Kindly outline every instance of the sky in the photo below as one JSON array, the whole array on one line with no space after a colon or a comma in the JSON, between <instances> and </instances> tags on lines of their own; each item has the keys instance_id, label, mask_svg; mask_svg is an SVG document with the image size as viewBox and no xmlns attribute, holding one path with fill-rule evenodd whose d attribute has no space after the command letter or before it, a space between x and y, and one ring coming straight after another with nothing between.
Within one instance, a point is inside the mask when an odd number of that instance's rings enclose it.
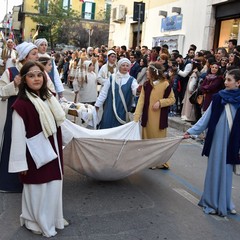
<instances>
[{"instance_id":1,"label":"sky","mask_svg":"<svg viewBox=\"0 0 240 240\"><path fill-rule=\"evenodd\" d=\"M2 21L6 13L11 12L12 12L12 10L13 6L17 6L22 4L23 0L0 0L1 1L0 14L0 22ZM7 4L8 6L7 12L6 10Z\"/></svg>"}]
</instances>

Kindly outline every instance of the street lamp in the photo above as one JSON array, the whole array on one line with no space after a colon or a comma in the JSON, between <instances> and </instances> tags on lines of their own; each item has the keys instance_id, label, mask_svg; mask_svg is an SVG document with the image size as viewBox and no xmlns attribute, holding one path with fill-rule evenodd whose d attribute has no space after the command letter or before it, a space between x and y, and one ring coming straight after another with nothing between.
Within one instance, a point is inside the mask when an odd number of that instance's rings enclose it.
<instances>
[{"instance_id":1,"label":"street lamp","mask_svg":"<svg viewBox=\"0 0 240 240\"><path fill-rule=\"evenodd\" d=\"M89 28L91 29L88 29L89 38L88 41L88 45L90 48L91 38L91 37L93 33L93 29Z\"/></svg>"}]
</instances>

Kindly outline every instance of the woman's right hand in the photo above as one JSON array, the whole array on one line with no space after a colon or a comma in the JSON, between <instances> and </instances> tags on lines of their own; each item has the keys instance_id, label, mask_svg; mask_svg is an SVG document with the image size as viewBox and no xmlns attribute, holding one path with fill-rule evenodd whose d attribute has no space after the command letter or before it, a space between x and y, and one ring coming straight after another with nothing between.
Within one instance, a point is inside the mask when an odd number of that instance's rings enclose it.
<instances>
[{"instance_id":1,"label":"woman's right hand","mask_svg":"<svg viewBox=\"0 0 240 240\"><path fill-rule=\"evenodd\" d=\"M185 132L183 136L184 139L187 139L191 137L191 135L187 132Z\"/></svg>"},{"instance_id":2,"label":"woman's right hand","mask_svg":"<svg viewBox=\"0 0 240 240\"><path fill-rule=\"evenodd\" d=\"M16 75L14 79L14 83L15 87L18 87L21 82L21 78L20 75Z\"/></svg>"}]
</instances>

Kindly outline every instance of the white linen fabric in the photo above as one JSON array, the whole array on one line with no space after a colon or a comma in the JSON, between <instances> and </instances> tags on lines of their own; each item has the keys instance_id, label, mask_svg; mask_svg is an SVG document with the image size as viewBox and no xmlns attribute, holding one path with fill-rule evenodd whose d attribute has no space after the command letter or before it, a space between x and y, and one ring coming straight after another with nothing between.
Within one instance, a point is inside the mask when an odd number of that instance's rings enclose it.
<instances>
[{"instance_id":1,"label":"white linen fabric","mask_svg":"<svg viewBox=\"0 0 240 240\"><path fill-rule=\"evenodd\" d=\"M95 129L97 128L97 124L99 124L99 116L98 118L99 112L97 114L95 107L90 104L79 103L67 102L62 102L61 105L66 115L69 113L69 110L74 110L77 112L78 116L75 121L76 124L84 127L88 127L89 126ZM74 104L75 107L76 105L76 108L72 108L70 107ZM84 122L81 121L84 120Z\"/></svg>"},{"instance_id":2,"label":"white linen fabric","mask_svg":"<svg viewBox=\"0 0 240 240\"><path fill-rule=\"evenodd\" d=\"M30 138L26 138L26 143L28 147L30 153L36 165L37 169L57 158L57 155L53 149L51 144L48 138L45 138L45 137L42 131L40 133Z\"/></svg>"},{"instance_id":3,"label":"white linen fabric","mask_svg":"<svg viewBox=\"0 0 240 240\"><path fill-rule=\"evenodd\" d=\"M140 124L135 122L130 122L124 125L110 129L92 130L87 129L74 124L67 120L62 124L63 141L65 145L63 152L64 159L65 159L64 163L71 168L80 173L98 180L109 181L121 179L126 177L148 167L163 163L169 160L177 148L183 137L171 137L160 139L149 139L141 140Z\"/></svg>"},{"instance_id":4,"label":"white linen fabric","mask_svg":"<svg viewBox=\"0 0 240 240\"><path fill-rule=\"evenodd\" d=\"M41 232L45 237L52 237L57 234L56 229L64 229L64 223L62 203L62 180L57 180L42 184L24 184L22 196L22 213L20 216L20 222L21 226L25 225L27 229ZM48 199L48 201L44 201L43 199ZM50 214L46 214L47 211ZM39 220L36 222L36 218ZM35 206L39 206L38 208Z\"/></svg>"},{"instance_id":5,"label":"white linen fabric","mask_svg":"<svg viewBox=\"0 0 240 240\"><path fill-rule=\"evenodd\" d=\"M58 150L58 146L56 133L53 135L54 139L54 143L57 151L59 168L61 172L61 180L56 180L41 184L24 184L22 196L22 213L20 219L21 226L25 225L27 229L41 232L43 236L50 237L55 236L57 233L55 229L64 229L64 223L62 201L62 186L63 178L60 157ZM25 137L26 133L25 126L23 120L16 111L13 111L13 121L14 123L12 131L12 136L16 136L12 140L9 165L9 172L19 172L23 171L28 170L28 166L26 156L26 148ZM44 214L47 212L49 214Z\"/></svg>"},{"instance_id":6,"label":"white linen fabric","mask_svg":"<svg viewBox=\"0 0 240 240\"><path fill-rule=\"evenodd\" d=\"M32 102L36 109L39 114L41 124L43 131L44 134L46 138L52 135L57 131L56 127L56 123L58 127L62 124L65 119L65 113L57 100L53 95L49 98L46 101L49 106L48 108L45 103L36 95L32 93L30 94L26 89L26 94L30 101Z\"/></svg>"},{"instance_id":7,"label":"white linen fabric","mask_svg":"<svg viewBox=\"0 0 240 240\"><path fill-rule=\"evenodd\" d=\"M103 106L104 103L108 95L109 88L111 87L111 84L109 80L107 80L104 84L96 101L95 106L99 107ZM112 74L112 77L115 78L116 83L120 86L122 86L126 84L130 77L129 73L125 74L121 74L118 70L116 74ZM136 96L137 88L138 88L138 84L136 79L133 79L131 87L132 93L135 97Z\"/></svg>"}]
</instances>

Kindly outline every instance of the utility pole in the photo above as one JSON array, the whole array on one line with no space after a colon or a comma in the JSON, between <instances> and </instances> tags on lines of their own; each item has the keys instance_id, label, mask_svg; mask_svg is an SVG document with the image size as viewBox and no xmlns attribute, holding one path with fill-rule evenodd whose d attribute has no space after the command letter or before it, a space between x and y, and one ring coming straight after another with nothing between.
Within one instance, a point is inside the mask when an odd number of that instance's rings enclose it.
<instances>
[{"instance_id":1,"label":"utility pole","mask_svg":"<svg viewBox=\"0 0 240 240\"><path fill-rule=\"evenodd\" d=\"M138 22L137 37L137 46L141 45L140 44L140 26L141 26L140 24L144 22L145 10L145 3L141 2L134 2L133 11L133 20Z\"/></svg>"}]
</instances>

